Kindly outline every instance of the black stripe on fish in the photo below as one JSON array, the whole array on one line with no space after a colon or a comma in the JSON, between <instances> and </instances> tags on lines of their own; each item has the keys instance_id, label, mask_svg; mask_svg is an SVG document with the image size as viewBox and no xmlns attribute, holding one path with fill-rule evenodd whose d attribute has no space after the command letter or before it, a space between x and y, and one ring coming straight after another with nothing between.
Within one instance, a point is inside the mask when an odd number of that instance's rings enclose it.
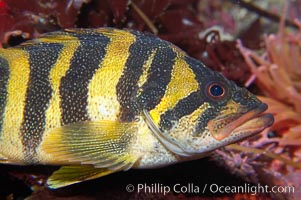
<instances>
[{"instance_id":1,"label":"black stripe on fish","mask_svg":"<svg viewBox=\"0 0 301 200\"><path fill-rule=\"evenodd\" d=\"M4 115L3 117L4 113L7 99L7 86L9 78L9 65L7 60L1 57L0 58L0 138L1 140L1 135L3 123Z\"/></svg>"},{"instance_id":2,"label":"black stripe on fish","mask_svg":"<svg viewBox=\"0 0 301 200\"><path fill-rule=\"evenodd\" d=\"M205 78L213 75L213 72L203 64L199 61L193 58L186 56L185 56L184 60L185 60L187 64L189 64L190 67L193 71L198 82L201 83L202 83Z\"/></svg>"},{"instance_id":3,"label":"black stripe on fish","mask_svg":"<svg viewBox=\"0 0 301 200\"><path fill-rule=\"evenodd\" d=\"M62 117L62 125L67 124L79 121L83 121L88 120L88 114L86 109L87 105L88 91L88 85L95 72L100 66L106 52L106 48L110 41L109 38L104 36L97 33L89 33L89 35L82 34L80 35L74 34L75 37L78 37L80 44L73 56L71 61L71 65L69 69L66 74L66 76L62 78L60 86L61 103Z\"/></svg>"},{"instance_id":4,"label":"black stripe on fish","mask_svg":"<svg viewBox=\"0 0 301 200\"><path fill-rule=\"evenodd\" d=\"M196 130L195 133L201 133L201 134L205 132L207 131L205 130L209 121L212 119L216 118L219 113L219 110L215 110L218 108L214 107L216 108L212 107L210 107L204 111L200 116L197 121L198 122L195 127Z\"/></svg>"},{"instance_id":5,"label":"black stripe on fish","mask_svg":"<svg viewBox=\"0 0 301 200\"><path fill-rule=\"evenodd\" d=\"M26 97L25 104L23 121L20 129L22 138L22 143L25 149L25 153L26 157L30 160L35 152L35 149L39 144L41 140L45 126L45 122L46 118L45 112L48 106L48 104L51 98L52 90L51 85L49 81L49 74L53 66L56 62L59 55L64 45L54 43L50 44L44 43L34 45L25 47L24 50L29 53L30 73L28 85L26 93Z\"/></svg>"},{"instance_id":6,"label":"black stripe on fish","mask_svg":"<svg viewBox=\"0 0 301 200\"><path fill-rule=\"evenodd\" d=\"M121 105L120 116L121 121L132 121L137 113L138 107L134 97L137 95L138 87L138 81L143 72L143 66L145 65L151 54L151 51L158 45L155 40L144 36L140 36L140 34L136 34L136 41L130 46L129 50L130 54L126 62L124 71L117 85L117 98ZM135 32L132 33L135 34Z\"/></svg>"},{"instance_id":7,"label":"black stripe on fish","mask_svg":"<svg viewBox=\"0 0 301 200\"><path fill-rule=\"evenodd\" d=\"M148 78L147 82L142 86L142 90L143 90L141 94L138 98L138 100L143 107L144 108L149 111L156 107L157 104L159 104L166 91L166 88L171 79L171 74L175 61L177 55L169 45L170 44L162 42L157 48L157 51L155 55L149 71Z\"/></svg>"},{"instance_id":8,"label":"black stripe on fish","mask_svg":"<svg viewBox=\"0 0 301 200\"><path fill-rule=\"evenodd\" d=\"M202 98L201 97L200 91L195 91L185 98L180 100L174 108L165 112L165 113L161 115L160 120L159 128L163 130L161 131L169 130L173 127L172 121L177 121L183 117L190 114L200 107L204 102Z\"/></svg>"}]
</instances>

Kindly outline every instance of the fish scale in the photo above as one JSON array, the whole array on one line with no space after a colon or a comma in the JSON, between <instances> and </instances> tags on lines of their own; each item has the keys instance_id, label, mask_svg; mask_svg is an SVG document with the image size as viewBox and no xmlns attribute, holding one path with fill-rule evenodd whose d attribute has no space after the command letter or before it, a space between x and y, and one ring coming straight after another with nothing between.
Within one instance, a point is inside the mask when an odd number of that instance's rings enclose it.
<instances>
[{"instance_id":1,"label":"fish scale","mask_svg":"<svg viewBox=\"0 0 301 200\"><path fill-rule=\"evenodd\" d=\"M273 123L273 115L264 112L268 107L246 90L240 88L217 72L212 71L199 61L190 57L175 45L151 35L131 30L120 30L112 28L101 28L97 29L71 29L46 34L38 38L24 43L19 46L0 50L0 163L7 164L33 165L38 164L63 166L49 177L47 185L53 189L92 179L131 168L155 168L202 157L216 149L246 138L258 133ZM210 90L214 86L216 90Z\"/></svg>"}]
</instances>

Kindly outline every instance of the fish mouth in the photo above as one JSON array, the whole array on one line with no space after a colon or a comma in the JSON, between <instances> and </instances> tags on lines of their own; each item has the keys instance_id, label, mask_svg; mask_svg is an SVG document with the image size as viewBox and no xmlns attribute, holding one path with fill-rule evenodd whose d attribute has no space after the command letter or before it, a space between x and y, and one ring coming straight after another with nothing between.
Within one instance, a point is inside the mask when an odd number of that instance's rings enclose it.
<instances>
[{"instance_id":1,"label":"fish mouth","mask_svg":"<svg viewBox=\"0 0 301 200\"><path fill-rule=\"evenodd\" d=\"M268 127L272 125L274 121L274 118L272 114L268 113L262 113L267 110L268 106L264 103L261 103L258 107L245 113L240 115L238 118L231 122L223 126L221 124L225 123L230 117L215 121L210 121L208 124L209 131L210 131L214 139L218 140L222 140L231 134L239 135L244 135L244 137L246 137L257 134L258 133ZM219 124L222 128L218 128Z\"/></svg>"}]
</instances>

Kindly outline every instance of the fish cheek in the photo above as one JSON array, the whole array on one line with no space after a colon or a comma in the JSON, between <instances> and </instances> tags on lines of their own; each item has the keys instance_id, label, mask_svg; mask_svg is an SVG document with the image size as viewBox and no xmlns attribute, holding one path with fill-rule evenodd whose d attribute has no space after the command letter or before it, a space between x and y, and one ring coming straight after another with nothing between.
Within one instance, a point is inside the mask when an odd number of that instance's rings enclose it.
<instances>
[{"instance_id":1,"label":"fish cheek","mask_svg":"<svg viewBox=\"0 0 301 200\"><path fill-rule=\"evenodd\" d=\"M238 104L234 103L230 98L230 100L221 102L217 102L211 103L211 109L210 109L200 117L198 128L200 129L201 133L205 132L209 133L211 137L212 137L216 140L220 140L227 136L224 135L222 136L217 135L220 131L222 129L229 123L239 117L235 114L237 113Z\"/></svg>"},{"instance_id":2,"label":"fish cheek","mask_svg":"<svg viewBox=\"0 0 301 200\"><path fill-rule=\"evenodd\" d=\"M190 137L194 139L195 140L202 138L206 139L204 138L208 137L209 130L208 128L208 124L211 120L216 118L219 116L220 110L220 106L219 106L215 104L210 104L209 102L205 102L195 113L193 113L192 117L190 117L191 122L190 125L192 127L190 133Z\"/></svg>"},{"instance_id":3,"label":"fish cheek","mask_svg":"<svg viewBox=\"0 0 301 200\"><path fill-rule=\"evenodd\" d=\"M185 152L189 152L194 154L197 153L197 154L205 152L215 147L217 142L213 140L208 128L208 122L212 119L217 117L219 113L219 108L213 106L206 102L191 114L186 116L182 117L179 121L173 128L170 132L170 136L182 147Z\"/></svg>"}]
</instances>

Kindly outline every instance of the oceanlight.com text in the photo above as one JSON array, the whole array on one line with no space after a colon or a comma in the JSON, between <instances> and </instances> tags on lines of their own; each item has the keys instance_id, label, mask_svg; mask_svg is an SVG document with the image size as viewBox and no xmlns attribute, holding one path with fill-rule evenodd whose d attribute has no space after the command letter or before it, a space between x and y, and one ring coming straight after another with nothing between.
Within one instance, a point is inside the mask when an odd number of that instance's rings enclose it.
<instances>
[{"instance_id":1,"label":"oceanlight.com text","mask_svg":"<svg viewBox=\"0 0 301 200\"><path fill-rule=\"evenodd\" d=\"M125 187L127 192L132 192L156 194L161 194L165 195L171 192L179 194L203 194L207 193L216 194L228 194L243 193L247 193L253 195L264 193L268 194L269 193L294 193L295 191L294 186L271 186L258 184L254 185L247 183L243 185L238 186L220 185L214 183L210 184L199 185L192 183L183 184L177 183L171 186L170 185L166 185L159 183L154 183L150 184L146 183L136 184L138 185L129 184Z\"/></svg>"}]
</instances>

